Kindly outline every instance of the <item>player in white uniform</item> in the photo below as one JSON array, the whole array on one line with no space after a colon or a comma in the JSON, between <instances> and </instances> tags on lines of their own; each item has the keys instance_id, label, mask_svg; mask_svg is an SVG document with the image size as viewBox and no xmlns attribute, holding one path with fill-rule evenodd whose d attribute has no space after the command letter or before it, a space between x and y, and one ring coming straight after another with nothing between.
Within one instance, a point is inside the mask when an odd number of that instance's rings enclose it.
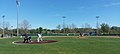
<instances>
[{"instance_id":1,"label":"player in white uniform","mask_svg":"<svg viewBox=\"0 0 120 54\"><path fill-rule=\"evenodd\" d=\"M42 35L40 34L38 34L37 42L42 41L44 41L42 39Z\"/></svg>"}]
</instances>

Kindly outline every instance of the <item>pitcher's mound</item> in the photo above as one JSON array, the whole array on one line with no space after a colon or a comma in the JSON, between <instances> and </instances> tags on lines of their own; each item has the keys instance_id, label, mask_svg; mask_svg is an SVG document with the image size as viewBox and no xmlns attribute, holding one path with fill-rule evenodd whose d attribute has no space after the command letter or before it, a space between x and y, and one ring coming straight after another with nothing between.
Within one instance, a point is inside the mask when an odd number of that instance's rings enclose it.
<instances>
[{"instance_id":1,"label":"pitcher's mound","mask_svg":"<svg viewBox=\"0 0 120 54\"><path fill-rule=\"evenodd\" d=\"M40 44L51 43L58 42L54 40L44 40L39 42L35 41L32 41L28 43L24 43L23 41L18 41L12 43L16 44Z\"/></svg>"}]
</instances>

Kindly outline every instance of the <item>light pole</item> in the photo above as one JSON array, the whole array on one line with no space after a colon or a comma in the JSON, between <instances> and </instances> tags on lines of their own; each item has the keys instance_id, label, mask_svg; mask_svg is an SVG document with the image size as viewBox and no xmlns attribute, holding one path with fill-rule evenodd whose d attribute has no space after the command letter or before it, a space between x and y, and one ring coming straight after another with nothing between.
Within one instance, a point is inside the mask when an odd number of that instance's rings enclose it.
<instances>
[{"instance_id":1,"label":"light pole","mask_svg":"<svg viewBox=\"0 0 120 54\"><path fill-rule=\"evenodd\" d=\"M4 32L4 22L5 24L4 20L5 16L4 15L2 16L3 20L3 38L5 33Z\"/></svg>"},{"instance_id":2,"label":"light pole","mask_svg":"<svg viewBox=\"0 0 120 54\"><path fill-rule=\"evenodd\" d=\"M98 22L99 16L96 16L97 23L96 24L97 29L96 32L98 36L99 33L99 26Z\"/></svg>"},{"instance_id":3,"label":"light pole","mask_svg":"<svg viewBox=\"0 0 120 54\"><path fill-rule=\"evenodd\" d=\"M63 21L63 33L65 33L65 18L67 17L63 16L62 15Z\"/></svg>"},{"instance_id":4,"label":"light pole","mask_svg":"<svg viewBox=\"0 0 120 54\"><path fill-rule=\"evenodd\" d=\"M18 23L18 18L19 6L19 2L20 1L16 0L17 8L17 36L19 36L19 32Z\"/></svg>"},{"instance_id":5,"label":"light pole","mask_svg":"<svg viewBox=\"0 0 120 54\"><path fill-rule=\"evenodd\" d=\"M13 26L11 26L11 38L13 35Z\"/></svg>"}]
</instances>

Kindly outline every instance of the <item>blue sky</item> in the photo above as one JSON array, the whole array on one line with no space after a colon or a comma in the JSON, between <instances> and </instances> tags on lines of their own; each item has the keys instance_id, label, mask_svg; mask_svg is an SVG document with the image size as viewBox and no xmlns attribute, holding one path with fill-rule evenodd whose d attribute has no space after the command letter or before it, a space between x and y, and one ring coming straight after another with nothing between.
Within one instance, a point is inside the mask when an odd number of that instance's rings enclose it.
<instances>
[{"instance_id":1,"label":"blue sky","mask_svg":"<svg viewBox=\"0 0 120 54\"><path fill-rule=\"evenodd\" d=\"M66 16L65 21L66 24L72 24L72 23L76 25L78 27L82 27L83 24L87 23L91 25L91 27L95 28L96 26L96 18L94 17L99 16L100 16L99 20L99 24L104 23L106 23L110 25L111 26L120 26L119 22L120 16L120 0L20 0L19 13L19 23L24 20L28 20L31 25L31 28L43 27L44 28L55 29L58 24L62 24L63 22L62 16ZM11 27L12 25L15 29L16 27L16 0L0 0L0 19L1 17L0 23L2 23L2 16L5 15L5 22L9 22Z\"/></svg>"}]
</instances>

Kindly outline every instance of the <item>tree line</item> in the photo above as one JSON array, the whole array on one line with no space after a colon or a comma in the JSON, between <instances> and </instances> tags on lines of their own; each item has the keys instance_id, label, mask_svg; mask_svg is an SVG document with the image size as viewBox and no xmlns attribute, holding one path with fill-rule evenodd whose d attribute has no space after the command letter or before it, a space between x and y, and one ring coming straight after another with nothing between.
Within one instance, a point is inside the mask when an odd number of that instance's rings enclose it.
<instances>
[{"instance_id":1,"label":"tree line","mask_svg":"<svg viewBox=\"0 0 120 54\"><path fill-rule=\"evenodd\" d=\"M90 25L90 24L87 23L83 25L82 26L81 28L77 28L75 24L65 25L64 24L64 28L62 24L61 26L60 24L56 26L56 29L44 29L43 27L39 27L34 29L28 29L32 26L30 24L27 20L23 20L20 24L19 29L19 34L26 34L24 33L30 34L34 34L41 33L45 34L60 33L91 33L89 34L94 33L96 34L96 30L98 30L96 28L92 28ZM120 27L115 26L111 26L111 27L107 24L106 23L102 23L98 29L99 31L98 35L99 34L120 34ZM4 27L5 32L4 30L5 34L16 34L17 33L17 29L12 29L12 25L10 29L9 23L7 23L5 29ZM0 28L0 34L2 34L3 30L3 28Z\"/></svg>"}]
</instances>

